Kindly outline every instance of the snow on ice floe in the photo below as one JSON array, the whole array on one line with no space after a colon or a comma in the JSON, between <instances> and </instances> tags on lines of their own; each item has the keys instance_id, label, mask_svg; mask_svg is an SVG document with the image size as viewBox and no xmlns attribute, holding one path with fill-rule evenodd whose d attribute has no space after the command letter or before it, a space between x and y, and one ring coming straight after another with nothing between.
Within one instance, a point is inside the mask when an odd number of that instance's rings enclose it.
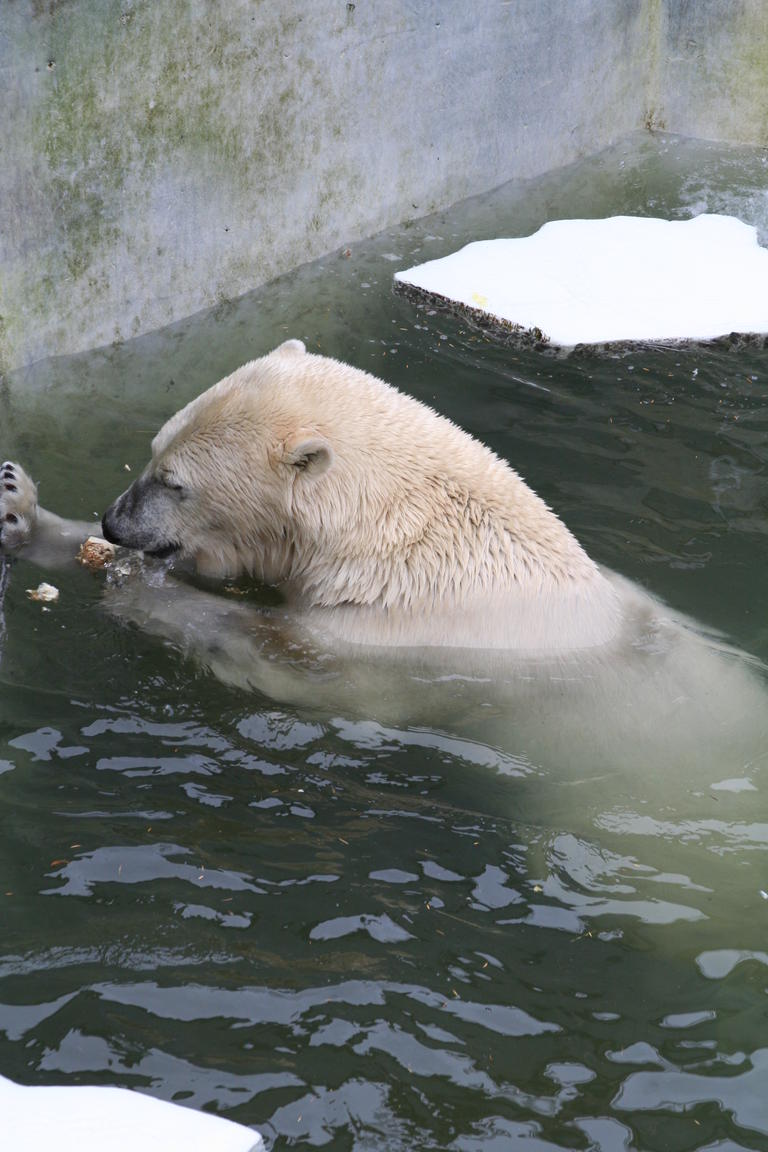
<instances>
[{"instance_id":1,"label":"snow on ice floe","mask_svg":"<svg viewBox=\"0 0 768 1152\"><path fill-rule=\"evenodd\" d=\"M121 1152L264 1152L263 1142L257 1133L242 1125L129 1090L109 1087L64 1086L60 1087L23 1087L0 1076L0 1127L2 1152Z\"/></svg>"},{"instance_id":2,"label":"snow on ice floe","mask_svg":"<svg viewBox=\"0 0 768 1152\"><path fill-rule=\"evenodd\" d=\"M399 287L412 287L463 306L505 326L540 333L547 342L565 347L614 342L706 340L730 334L768 334L768 250L759 246L755 228L729 215L703 214L686 221L620 216L594 220L562 220L549 222L529 237L475 242L450 255L394 274Z\"/></svg>"}]
</instances>

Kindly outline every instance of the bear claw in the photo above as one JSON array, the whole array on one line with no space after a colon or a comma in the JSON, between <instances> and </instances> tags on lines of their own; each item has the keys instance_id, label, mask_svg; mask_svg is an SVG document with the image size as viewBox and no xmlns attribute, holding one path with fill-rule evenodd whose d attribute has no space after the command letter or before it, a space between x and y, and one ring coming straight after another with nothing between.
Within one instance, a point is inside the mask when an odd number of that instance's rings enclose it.
<instances>
[{"instance_id":1,"label":"bear claw","mask_svg":"<svg viewBox=\"0 0 768 1152\"><path fill-rule=\"evenodd\" d=\"M0 466L0 534L0 553L14 553L24 546L30 539L37 506L37 492L34 483L17 464L7 461Z\"/></svg>"}]
</instances>

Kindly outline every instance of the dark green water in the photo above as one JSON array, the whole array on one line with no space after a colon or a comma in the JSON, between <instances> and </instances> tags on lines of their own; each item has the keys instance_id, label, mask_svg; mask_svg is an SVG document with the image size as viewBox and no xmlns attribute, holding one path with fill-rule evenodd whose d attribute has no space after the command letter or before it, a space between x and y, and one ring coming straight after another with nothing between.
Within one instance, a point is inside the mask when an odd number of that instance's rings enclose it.
<instances>
[{"instance_id":1,"label":"dark green water","mask_svg":"<svg viewBox=\"0 0 768 1152\"><path fill-rule=\"evenodd\" d=\"M532 1149L760 1149L768 1147L768 761L704 766L696 818L639 782L627 803L543 766L551 808L538 805L536 779L516 774L515 750L466 744L423 729L390 730L367 718L294 710L223 687L162 642L122 626L99 609L99 581L82 571L54 575L62 599L47 612L24 594L46 576L22 561L9 573L0 682L0 1072L25 1083L118 1083L257 1126L274 1148L507 1150L522 1140ZM768 169L762 153L645 137L555 176L506 189L327 259L216 312L120 347L40 364L7 380L0 395L4 455L20 459L39 481L41 501L64 515L99 514L145 462L152 434L167 416L210 383L289 336L382 376L449 415L504 455L555 508L594 557L768 661L768 352L755 348L647 348L559 357L501 347L452 318L423 311L391 293L392 272L484 236L526 234L548 218L628 212L685 216L700 210L732 211L767 229Z\"/></svg>"}]
</instances>

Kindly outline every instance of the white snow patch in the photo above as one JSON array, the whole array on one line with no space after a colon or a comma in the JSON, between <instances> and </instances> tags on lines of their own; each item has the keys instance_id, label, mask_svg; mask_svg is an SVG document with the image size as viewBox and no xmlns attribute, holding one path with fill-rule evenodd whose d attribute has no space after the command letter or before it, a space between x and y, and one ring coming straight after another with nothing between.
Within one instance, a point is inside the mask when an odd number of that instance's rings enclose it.
<instances>
[{"instance_id":1,"label":"white snow patch","mask_svg":"<svg viewBox=\"0 0 768 1152\"><path fill-rule=\"evenodd\" d=\"M57 1087L24 1087L0 1076L0 1124L3 1152L119 1152L263 1152L264 1146L260 1136L249 1128L209 1114L198 1112L130 1090L110 1087L65 1086Z\"/></svg>"},{"instance_id":2,"label":"white snow patch","mask_svg":"<svg viewBox=\"0 0 768 1152\"><path fill-rule=\"evenodd\" d=\"M475 242L446 257L395 273L395 279L526 329L539 329L551 343L564 346L622 341L705 340L732 333L768 333L768 250L759 246L756 229L731 216L703 214L686 221L619 216L595 220L564 220L549 222L530 237Z\"/></svg>"}]
</instances>

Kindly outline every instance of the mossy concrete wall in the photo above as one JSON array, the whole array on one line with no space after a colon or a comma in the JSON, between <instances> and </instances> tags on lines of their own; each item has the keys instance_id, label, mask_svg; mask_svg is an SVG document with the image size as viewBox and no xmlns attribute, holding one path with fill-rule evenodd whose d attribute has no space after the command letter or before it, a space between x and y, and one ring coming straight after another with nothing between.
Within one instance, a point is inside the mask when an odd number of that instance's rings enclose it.
<instances>
[{"instance_id":1,"label":"mossy concrete wall","mask_svg":"<svg viewBox=\"0 0 768 1152\"><path fill-rule=\"evenodd\" d=\"M702 82L714 83L702 62L718 8L730 29L716 32L723 51L739 43L733 17L754 23L760 2L624 0L221 0L1 0L0 22L0 369L128 338L245 292L285 270L407 218L419 216L510 179L537 174L599 149L647 122L688 130L685 118ZM688 24L703 38L677 82L676 101L665 103L661 91L676 70L663 38L684 46ZM746 110L729 134L753 140L763 130ZM741 82L734 96L749 105L749 94ZM714 123L722 112L713 96L709 102Z\"/></svg>"},{"instance_id":2,"label":"mossy concrete wall","mask_svg":"<svg viewBox=\"0 0 768 1152\"><path fill-rule=\"evenodd\" d=\"M518 175L536 174L593 150L634 128L642 117L646 28L645 0L551 2L537 0L225 0L2 0L0 7L0 236L0 349L5 366L127 338L246 291L289 268L411 216L418 216Z\"/></svg>"},{"instance_id":3,"label":"mossy concrete wall","mask_svg":"<svg viewBox=\"0 0 768 1152\"><path fill-rule=\"evenodd\" d=\"M768 5L765 0L664 0L661 31L663 48L659 80L661 114L670 129L685 135L742 143L768 145Z\"/></svg>"}]
</instances>

